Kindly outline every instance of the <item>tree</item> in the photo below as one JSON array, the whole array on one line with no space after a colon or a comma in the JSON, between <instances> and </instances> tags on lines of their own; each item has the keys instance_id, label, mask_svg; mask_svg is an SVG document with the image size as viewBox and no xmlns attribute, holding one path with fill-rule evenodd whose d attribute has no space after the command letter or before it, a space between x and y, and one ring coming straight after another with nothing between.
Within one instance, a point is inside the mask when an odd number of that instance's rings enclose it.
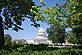
<instances>
[{"instance_id":1,"label":"tree","mask_svg":"<svg viewBox=\"0 0 82 55\"><path fill-rule=\"evenodd\" d=\"M72 33L74 32L68 31L66 37L67 35L66 39L68 42L74 44L74 47L76 43L77 44L78 43L78 39L76 38L76 34Z\"/></svg>"},{"instance_id":2,"label":"tree","mask_svg":"<svg viewBox=\"0 0 82 55\"><path fill-rule=\"evenodd\" d=\"M5 45L7 46L11 46L12 44L12 38L9 34L5 34L4 37Z\"/></svg>"},{"instance_id":3,"label":"tree","mask_svg":"<svg viewBox=\"0 0 82 55\"><path fill-rule=\"evenodd\" d=\"M64 16L65 13L60 10L60 6L59 8L55 6L49 7L45 6L46 9L42 9L39 11L42 15L43 14L45 15L41 17L44 18L41 20L50 25L50 28L47 29L48 37L48 38L54 42L60 43L64 43L65 42L64 38L65 40L65 30L66 26L65 22L62 21L65 19L60 16ZM38 15L37 18L38 19L40 19Z\"/></svg>"},{"instance_id":4,"label":"tree","mask_svg":"<svg viewBox=\"0 0 82 55\"><path fill-rule=\"evenodd\" d=\"M52 40L53 43L62 43L60 44L65 43L65 32L66 34L65 30L65 26L63 22L61 21L64 20L60 17L56 17L59 15L55 13L59 11L57 10L53 10L57 8L56 7L52 7L52 9L49 8L50 10L48 14L49 15L48 18L47 22L50 26L51 27L47 29L48 37L51 41ZM51 11L55 12L54 13L53 15ZM47 7L47 9L48 9L48 8ZM55 14L56 14L56 15L55 16Z\"/></svg>"},{"instance_id":5,"label":"tree","mask_svg":"<svg viewBox=\"0 0 82 55\"><path fill-rule=\"evenodd\" d=\"M72 28L72 32L75 33L77 39L79 44L82 44L82 10L81 9L82 9L82 1L81 0L70 0L68 1L67 6L66 8L69 9L67 10L69 12L69 17L67 21L68 21L69 25ZM69 6L70 8L67 8ZM70 4L70 7L69 4ZM71 8L71 9L70 9Z\"/></svg>"},{"instance_id":6,"label":"tree","mask_svg":"<svg viewBox=\"0 0 82 55\"><path fill-rule=\"evenodd\" d=\"M64 22L63 21L66 20L64 18L65 13L63 11L60 10L62 8L62 6L58 6L58 4L56 6L48 7L45 5L45 9L43 9L41 8L39 9L39 14L37 14L37 16L35 17L36 18L36 20L42 20L44 22L50 25L50 28L47 29L48 37L50 39L54 42L62 43L65 42L64 38L65 39L65 29L67 24ZM62 18L61 16L63 16ZM42 1L42 0L41 0ZM57 6L57 7L56 6ZM60 34L61 33L61 34Z\"/></svg>"},{"instance_id":7,"label":"tree","mask_svg":"<svg viewBox=\"0 0 82 55\"><path fill-rule=\"evenodd\" d=\"M48 37L51 41L52 40L53 43L62 43L60 44L65 43L65 37L66 39L65 32L65 28L61 28L59 25L58 28L55 24L55 26L49 26L51 27L47 29Z\"/></svg>"},{"instance_id":8,"label":"tree","mask_svg":"<svg viewBox=\"0 0 82 55\"><path fill-rule=\"evenodd\" d=\"M66 27L70 27L72 30L74 36L73 37L75 36L78 41L79 44L82 44L82 17L81 19L82 15L82 9L81 11L82 7L82 1L80 0L66 0L66 3L62 6L62 10L60 11L62 11L66 14L64 14L64 18L66 18L66 21L64 21L68 26ZM61 17L63 17L62 15Z\"/></svg>"},{"instance_id":9,"label":"tree","mask_svg":"<svg viewBox=\"0 0 82 55\"><path fill-rule=\"evenodd\" d=\"M66 2L63 4L58 4L57 2L56 6L49 7L45 6L45 9L41 10L42 12L45 16L44 15L45 19L42 20L50 25L54 25L52 24L54 23L58 20L56 19L62 20L60 21L63 27L64 26L65 28L69 27L73 30L71 31L77 36L75 36L77 39L79 44L82 44L82 17L81 19L82 15L82 9L81 11L82 7L82 1L80 0L63 0ZM56 25L57 25L57 24L56 23Z\"/></svg>"},{"instance_id":10,"label":"tree","mask_svg":"<svg viewBox=\"0 0 82 55\"><path fill-rule=\"evenodd\" d=\"M0 0L0 46L3 46L4 44L4 29L8 30L9 28L13 28L11 29L17 31L21 29L22 30L24 29L21 28L22 22L23 20L24 22L25 17L30 19L33 23L31 24L36 27L40 26L38 25L40 24L37 24L35 19L34 18L36 14L37 11L38 13L38 10L36 8L40 6L35 5L33 1L34 0ZM35 12L35 13L34 14L34 12Z\"/></svg>"}]
</instances>

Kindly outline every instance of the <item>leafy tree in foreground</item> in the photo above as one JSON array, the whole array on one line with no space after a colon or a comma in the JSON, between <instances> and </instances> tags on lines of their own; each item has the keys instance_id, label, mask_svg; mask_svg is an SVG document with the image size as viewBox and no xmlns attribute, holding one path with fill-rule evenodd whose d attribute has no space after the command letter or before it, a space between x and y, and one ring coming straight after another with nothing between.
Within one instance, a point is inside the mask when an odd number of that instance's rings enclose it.
<instances>
[{"instance_id":1,"label":"leafy tree in foreground","mask_svg":"<svg viewBox=\"0 0 82 55\"><path fill-rule=\"evenodd\" d=\"M50 28L47 29L48 37L50 39L54 42L60 43L64 43L65 42L64 38L65 40L65 30L66 26L65 22L62 21L65 19L60 16L64 16L65 13L61 11L59 5L58 7L54 6L50 7L50 8L46 6L45 5L45 9L41 9L40 12L45 15L41 17L45 18L41 20L47 23L50 25ZM40 19L38 15L37 18L38 19Z\"/></svg>"},{"instance_id":2,"label":"leafy tree in foreground","mask_svg":"<svg viewBox=\"0 0 82 55\"><path fill-rule=\"evenodd\" d=\"M73 34L77 36L75 36L76 38L78 43L81 44L82 44L82 1L80 0L64 0L65 2L65 4L56 4L56 6L50 7L50 8L46 6L45 9L41 10L44 12L42 12L45 16L44 15L45 19L44 21L50 25L55 26L53 25L57 20L61 20L60 21L62 25L60 25L66 28L69 27L71 28L73 33L75 33ZM56 25L58 25L57 23ZM62 2L63 2L63 1L62 0ZM49 33L50 33L50 32L49 31Z\"/></svg>"},{"instance_id":3,"label":"leafy tree in foreground","mask_svg":"<svg viewBox=\"0 0 82 55\"><path fill-rule=\"evenodd\" d=\"M7 31L10 27L11 28L16 31L20 30L20 29L24 30L21 28L22 22L22 20L23 22L25 18L29 18L32 22L32 25L36 27L40 25L38 24L37 24L34 18L36 14L34 14L34 12L38 12L39 11L35 8L39 7L35 5L33 1L34 0L0 0L0 46L3 46L4 44L4 32L5 28ZM31 10L33 11L30 11Z\"/></svg>"},{"instance_id":4,"label":"leafy tree in foreground","mask_svg":"<svg viewBox=\"0 0 82 55\"><path fill-rule=\"evenodd\" d=\"M82 0L69 0L66 6L68 6L65 8L69 9L67 11L69 12L68 16L69 14L68 21L69 22L67 22L72 29L72 32L75 33L77 39L79 44L82 44Z\"/></svg>"}]
</instances>

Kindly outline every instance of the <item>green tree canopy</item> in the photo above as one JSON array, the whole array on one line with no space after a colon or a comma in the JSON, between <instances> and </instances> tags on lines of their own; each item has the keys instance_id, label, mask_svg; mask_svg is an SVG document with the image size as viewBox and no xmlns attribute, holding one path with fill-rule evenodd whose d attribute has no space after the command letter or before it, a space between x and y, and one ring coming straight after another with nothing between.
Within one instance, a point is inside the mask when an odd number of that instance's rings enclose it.
<instances>
[{"instance_id":1,"label":"green tree canopy","mask_svg":"<svg viewBox=\"0 0 82 55\"><path fill-rule=\"evenodd\" d=\"M64 4L58 4L57 2L56 6L49 7L45 6L45 9L40 10L40 13L42 11L42 14L44 14L44 19L43 20L44 22L48 23L50 26L55 26L53 29L50 30L54 30L57 25L59 27L59 26L62 26L62 27L67 28L67 27L70 27L72 29L72 33L75 33L73 35L76 35L75 37L77 38L78 41L78 43L82 44L82 18L81 17L82 17L82 1L81 0L64 0L65 2ZM61 20L59 21L59 20ZM55 25L54 24L55 23ZM50 32L49 33L50 34ZM59 26L58 25L59 25ZM51 27L50 27L51 28ZM52 33L52 32L51 32ZM53 34L54 35L54 34Z\"/></svg>"},{"instance_id":2,"label":"green tree canopy","mask_svg":"<svg viewBox=\"0 0 82 55\"><path fill-rule=\"evenodd\" d=\"M75 34L71 31L66 32L67 35L65 36L67 36L66 39L69 43L71 43L75 45L76 44L78 44L78 39L76 38L76 34Z\"/></svg>"},{"instance_id":3,"label":"green tree canopy","mask_svg":"<svg viewBox=\"0 0 82 55\"><path fill-rule=\"evenodd\" d=\"M40 7L38 6L37 6L33 0L0 0L0 46L4 44L4 29L8 30L9 28L13 28L11 29L17 31L21 29L22 30L24 29L21 28L22 22L23 20L24 22L25 18L31 19L29 20L31 21L33 26L37 27L40 26L40 25L36 23L36 21L34 17L36 16L36 12L38 12L38 9L36 9Z\"/></svg>"},{"instance_id":4,"label":"green tree canopy","mask_svg":"<svg viewBox=\"0 0 82 55\"><path fill-rule=\"evenodd\" d=\"M51 41L52 40L53 43L62 43L60 44L65 43L65 37L66 39L65 32L66 34L65 29L65 28L60 27L62 26L51 25L50 28L47 29L48 37Z\"/></svg>"}]
</instances>

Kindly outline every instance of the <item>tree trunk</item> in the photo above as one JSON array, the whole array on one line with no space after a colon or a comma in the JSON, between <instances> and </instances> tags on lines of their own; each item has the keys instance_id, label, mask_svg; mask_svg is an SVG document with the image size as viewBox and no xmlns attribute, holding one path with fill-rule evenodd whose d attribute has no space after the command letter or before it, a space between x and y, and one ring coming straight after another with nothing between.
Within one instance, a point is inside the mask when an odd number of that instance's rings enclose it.
<instances>
[{"instance_id":1,"label":"tree trunk","mask_svg":"<svg viewBox=\"0 0 82 55\"><path fill-rule=\"evenodd\" d=\"M0 47L3 47L4 45L4 31L2 23L2 17L0 15Z\"/></svg>"}]
</instances>

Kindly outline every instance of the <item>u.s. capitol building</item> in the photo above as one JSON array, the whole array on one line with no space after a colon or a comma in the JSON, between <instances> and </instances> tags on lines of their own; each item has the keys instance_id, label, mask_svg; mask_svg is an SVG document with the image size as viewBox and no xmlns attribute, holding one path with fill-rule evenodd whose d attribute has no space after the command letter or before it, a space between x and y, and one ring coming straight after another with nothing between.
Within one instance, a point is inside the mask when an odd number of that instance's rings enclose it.
<instances>
[{"instance_id":1,"label":"u.s. capitol building","mask_svg":"<svg viewBox=\"0 0 82 55\"><path fill-rule=\"evenodd\" d=\"M15 40L13 41L17 44L19 43L26 44L52 44L52 41L50 39L49 41L44 30L41 26L40 29L38 31L36 38L30 40L26 40L22 39Z\"/></svg>"}]
</instances>

